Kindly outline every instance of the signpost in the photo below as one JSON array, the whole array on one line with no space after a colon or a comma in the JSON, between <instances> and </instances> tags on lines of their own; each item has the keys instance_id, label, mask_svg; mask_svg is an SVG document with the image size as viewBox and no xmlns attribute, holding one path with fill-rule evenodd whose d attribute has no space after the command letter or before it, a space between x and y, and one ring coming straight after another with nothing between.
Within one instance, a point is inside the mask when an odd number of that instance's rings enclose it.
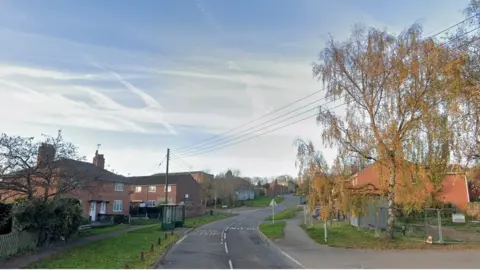
<instances>
[{"instance_id":1,"label":"signpost","mask_svg":"<svg viewBox=\"0 0 480 270\"><path fill-rule=\"evenodd\" d=\"M275 221L275 207L277 204L275 200L276 199L272 199L272 200L269 205L272 207L272 223L276 222Z\"/></svg>"}]
</instances>

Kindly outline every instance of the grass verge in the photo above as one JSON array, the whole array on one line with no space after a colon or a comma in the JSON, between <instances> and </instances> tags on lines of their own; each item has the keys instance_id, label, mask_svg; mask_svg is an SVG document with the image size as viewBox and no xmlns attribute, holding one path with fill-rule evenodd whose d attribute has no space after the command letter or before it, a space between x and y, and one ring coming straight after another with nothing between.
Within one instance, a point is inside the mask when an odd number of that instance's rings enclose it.
<instances>
[{"instance_id":1,"label":"grass verge","mask_svg":"<svg viewBox=\"0 0 480 270\"><path fill-rule=\"evenodd\" d=\"M144 269L151 268L153 265L169 246L175 243L179 237L178 233L171 236L169 232L166 240L160 226L155 226L126 233L123 235L84 245L58 254L50 258L28 266L27 268L38 268L49 269L70 268L121 269L126 267L138 269ZM140 261L140 252L144 250L144 260ZM150 251L150 244L154 244L154 248L153 252ZM158 238L161 238L161 245L157 244Z\"/></svg>"},{"instance_id":2,"label":"grass verge","mask_svg":"<svg viewBox=\"0 0 480 270\"><path fill-rule=\"evenodd\" d=\"M121 224L119 225L114 225L98 227L93 227L92 229L88 230L83 230L78 232L78 236L79 238L93 236L93 235L97 235L104 234L116 231L128 229L129 227L129 225Z\"/></svg>"},{"instance_id":3,"label":"grass verge","mask_svg":"<svg viewBox=\"0 0 480 270\"><path fill-rule=\"evenodd\" d=\"M215 221L235 216L235 214L223 213L219 213L221 214L215 214L211 216L209 215L198 217L186 219L184 226L184 227L191 228L196 228L205 224Z\"/></svg>"},{"instance_id":4,"label":"grass verge","mask_svg":"<svg viewBox=\"0 0 480 270\"><path fill-rule=\"evenodd\" d=\"M283 221L277 221L279 222L271 223L263 223L259 225L259 228L262 233L268 238L272 240L283 238L284 234L284 229L286 225L287 224Z\"/></svg>"},{"instance_id":5,"label":"grass verge","mask_svg":"<svg viewBox=\"0 0 480 270\"><path fill-rule=\"evenodd\" d=\"M288 208L283 210L278 213L276 213L274 217L276 221L277 220L290 219L295 217L299 211L303 210L299 208ZM273 219L272 215L271 215L264 220L268 221Z\"/></svg>"},{"instance_id":6,"label":"grass verge","mask_svg":"<svg viewBox=\"0 0 480 270\"><path fill-rule=\"evenodd\" d=\"M268 207L272 199L272 197L269 197L261 196L251 200L245 201L245 206L250 207ZM279 196L274 198L277 204L278 204L284 201L284 197Z\"/></svg>"},{"instance_id":7,"label":"grass verge","mask_svg":"<svg viewBox=\"0 0 480 270\"><path fill-rule=\"evenodd\" d=\"M334 247L357 249L386 250L423 249L480 249L480 245L470 244L471 245L455 244L444 245L434 244L427 244L422 240L416 239L406 236L401 236L397 232L397 237L392 240L386 239L384 236L385 233L381 233L379 237L375 236L372 230L364 229L359 229L346 223L332 223L327 229L327 245ZM300 225L313 240L320 244L325 244L323 223L319 223L308 229L304 224Z\"/></svg>"}]
</instances>

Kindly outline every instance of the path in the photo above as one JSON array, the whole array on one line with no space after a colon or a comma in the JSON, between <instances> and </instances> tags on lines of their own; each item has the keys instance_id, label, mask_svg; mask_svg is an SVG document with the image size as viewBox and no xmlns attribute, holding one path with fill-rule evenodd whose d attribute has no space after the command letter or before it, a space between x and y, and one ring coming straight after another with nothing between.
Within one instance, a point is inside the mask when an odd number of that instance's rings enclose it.
<instances>
[{"instance_id":1,"label":"path","mask_svg":"<svg viewBox=\"0 0 480 270\"><path fill-rule=\"evenodd\" d=\"M159 225L160 224L149 224L151 225L133 226L130 228L124 230L114 231L109 233L80 238L69 241L71 242L57 244L47 247L42 248L38 251L32 253L20 255L11 258L4 261L0 262L0 269L13 269L24 268L31 264L42 260L50 257L62 251L68 250L72 248L78 247L86 244L98 241L105 239L115 237L124 234L128 232Z\"/></svg>"},{"instance_id":2,"label":"path","mask_svg":"<svg viewBox=\"0 0 480 270\"><path fill-rule=\"evenodd\" d=\"M383 251L359 250L335 248L317 244L307 235L299 225L302 221L302 217L298 216L295 218L287 221L284 238L273 242L277 246L291 257L297 261L305 268L339 268L343 269L354 268L398 268L409 269L418 268L429 269L478 268L480 267L480 258L478 250L470 250L458 251L448 250L434 251L420 250L398 251Z\"/></svg>"},{"instance_id":3,"label":"path","mask_svg":"<svg viewBox=\"0 0 480 270\"><path fill-rule=\"evenodd\" d=\"M243 209L240 211L236 211L237 216L207 224L192 231L177 242L164 257L161 265L157 268L194 269L231 269L235 268L246 269L260 269L264 268L291 269L297 267L292 262L285 257L275 248L262 238L257 230L257 224L271 214L271 208L262 208L260 209ZM287 198L284 203L280 204L277 208L278 212L289 205ZM298 198L292 196L292 202L298 203Z\"/></svg>"}]
</instances>

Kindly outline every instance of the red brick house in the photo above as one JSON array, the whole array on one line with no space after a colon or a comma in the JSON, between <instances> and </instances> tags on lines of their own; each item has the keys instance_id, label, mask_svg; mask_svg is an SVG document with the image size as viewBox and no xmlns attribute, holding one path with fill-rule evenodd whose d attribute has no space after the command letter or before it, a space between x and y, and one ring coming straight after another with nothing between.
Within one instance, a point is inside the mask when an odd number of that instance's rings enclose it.
<instances>
[{"instance_id":1,"label":"red brick house","mask_svg":"<svg viewBox=\"0 0 480 270\"><path fill-rule=\"evenodd\" d=\"M214 175L212 174L206 173L202 171L192 171L188 172L185 172L171 173L171 175L178 174L184 174L188 173L191 174L194 179L199 183L207 182L209 181L213 181L214 179Z\"/></svg>"},{"instance_id":2,"label":"red brick house","mask_svg":"<svg viewBox=\"0 0 480 270\"><path fill-rule=\"evenodd\" d=\"M132 186L131 202L135 203L142 202L151 207L161 204L164 204L165 198L165 174L155 174L148 176L140 176L128 177L128 181ZM188 204L200 204L200 184L194 179L190 173L174 173L168 175L168 202L174 204L179 204L185 201L185 197Z\"/></svg>"},{"instance_id":3,"label":"red brick house","mask_svg":"<svg viewBox=\"0 0 480 270\"><path fill-rule=\"evenodd\" d=\"M32 184L33 190L33 196L45 196L46 193L51 196L60 195L69 195L80 200L83 207L83 215L91 218L92 221L96 221L100 215L129 215L130 192L131 188L127 181L126 177L104 170L105 160L104 156L96 152L92 163L69 159L61 159L55 160L55 149L52 145L42 144L38 150L37 165L31 173L39 176L29 177L37 182ZM25 194L12 194L12 191L3 191L0 196L8 201L20 197L25 196ZM11 181L27 181L21 176L24 172L20 171L11 175ZM8 176L4 176L2 181L9 181Z\"/></svg>"},{"instance_id":4,"label":"red brick house","mask_svg":"<svg viewBox=\"0 0 480 270\"><path fill-rule=\"evenodd\" d=\"M405 169L397 173L396 182L399 183L396 187L396 197L397 203L407 202L411 199L426 198L434 190L433 185L426 180L426 177L418 178L422 175L414 164L409 164ZM438 200L446 203L450 203L461 209L465 210L470 201L467 178L464 174L452 174L446 174L442 181L440 191L435 195ZM389 171L387 167L379 163L375 163L349 177L352 185L358 187L370 184L381 189L389 175ZM380 179L384 179L382 182Z\"/></svg>"},{"instance_id":5,"label":"red brick house","mask_svg":"<svg viewBox=\"0 0 480 270\"><path fill-rule=\"evenodd\" d=\"M266 196L271 197L277 196L284 195L288 193L288 188L287 186L283 186L279 184L274 181L275 182L270 183L269 187L266 189L265 194Z\"/></svg>"}]
</instances>

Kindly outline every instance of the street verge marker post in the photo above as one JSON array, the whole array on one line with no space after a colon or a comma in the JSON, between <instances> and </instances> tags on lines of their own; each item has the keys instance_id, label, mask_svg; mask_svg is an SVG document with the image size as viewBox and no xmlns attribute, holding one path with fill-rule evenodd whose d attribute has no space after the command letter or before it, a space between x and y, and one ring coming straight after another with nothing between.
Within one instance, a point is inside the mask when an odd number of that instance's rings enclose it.
<instances>
[{"instance_id":1,"label":"street verge marker post","mask_svg":"<svg viewBox=\"0 0 480 270\"><path fill-rule=\"evenodd\" d=\"M277 204L274 198L273 198L269 205L272 207L272 223L275 223L275 207Z\"/></svg>"}]
</instances>

